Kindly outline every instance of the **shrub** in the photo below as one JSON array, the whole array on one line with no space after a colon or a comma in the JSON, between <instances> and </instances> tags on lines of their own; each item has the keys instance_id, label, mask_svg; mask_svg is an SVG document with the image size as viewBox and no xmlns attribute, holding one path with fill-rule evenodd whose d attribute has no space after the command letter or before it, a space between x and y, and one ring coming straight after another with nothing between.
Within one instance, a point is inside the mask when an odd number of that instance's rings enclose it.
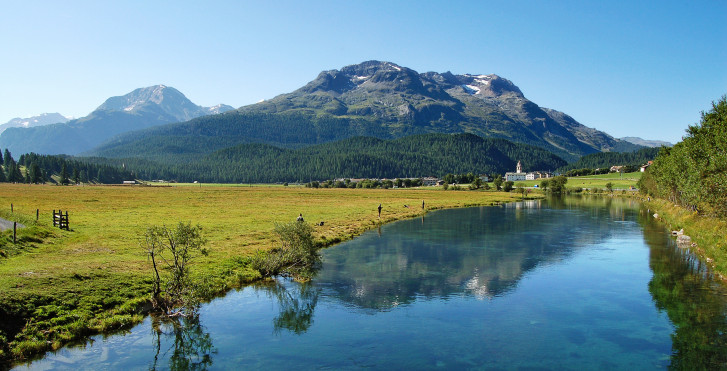
<instances>
[{"instance_id":1,"label":"shrub","mask_svg":"<svg viewBox=\"0 0 727 371\"><path fill-rule=\"evenodd\" d=\"M251 260L251 267L257 270L264 276L273 276L280 275L293 277L299 279L306 279L311 277L319 266L321 260L319 249L314 242L312 235L313 229L308 223L296 221L291 223L275 225L275 232L279 237L281 245L266 252L257 251Z\"/></svg>"}]
</instances>

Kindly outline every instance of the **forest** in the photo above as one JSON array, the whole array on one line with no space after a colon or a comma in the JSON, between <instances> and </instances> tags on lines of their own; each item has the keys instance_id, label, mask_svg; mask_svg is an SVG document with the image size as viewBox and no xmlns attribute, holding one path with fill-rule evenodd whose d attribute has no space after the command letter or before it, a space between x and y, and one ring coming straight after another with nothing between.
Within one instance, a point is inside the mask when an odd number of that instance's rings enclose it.
<instances>
[{"instance_id":1,"label":"forest","mask_svg":"<svg viewBox=\"0 0 727 371\"><path fill-rule=\"evenodd\" d=\"M119 166L123 164L140 178L150 180L172 180L182 182L193 182L243 183L302 182L341 178L410 178L430 176L441 177L449 173L495 174L514 170L517 161L521 161L526 170L552 170L567 164L563 159L539 147L513 143L503 139L486 139L470 134L422 134L391 140L385 140L369 137L356 137L298 149L287 149L259 143L243 144L201 156L189 156L169 154L155 156L152 160L136 158L112 159L88 159L94 163Z\"/></svg>"},{"instance_id":2,"label":"forest","mask_svg":"<svg viewBox=\"0 0 727 371\"><path fill-rule=\"evenodd\" d=\"M9 150L5 149L3 154L0 154L0 162L3 168L0 172L0 182L37 184L48 183L71 184L87 183L118 184L126 180L135 180L135 174L126 170L122 166L118 166L91 162L86 159L77 159L59 155L39 155L34 153L24 154L16 162Z\"/></svg>"}]
</instances>

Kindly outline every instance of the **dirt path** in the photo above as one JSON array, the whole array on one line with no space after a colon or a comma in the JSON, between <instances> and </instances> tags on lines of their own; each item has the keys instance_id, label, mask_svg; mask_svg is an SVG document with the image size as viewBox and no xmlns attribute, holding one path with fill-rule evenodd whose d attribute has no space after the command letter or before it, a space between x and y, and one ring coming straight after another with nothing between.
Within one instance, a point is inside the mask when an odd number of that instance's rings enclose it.
<instances>
[{"instance_id":1,"label":"dirt path","mask_svg":"<svg viewBox=\"0 0 727 371\"><path fill-rule=\"evenodd\" d=\"M12 229L13 228L13 224L14 222L6 220L7 219L0 218L0 231L4 231L8 229ZM17 224L17 228L22 228L25 226L19 223Z\"/></svg>"}]
</instances>

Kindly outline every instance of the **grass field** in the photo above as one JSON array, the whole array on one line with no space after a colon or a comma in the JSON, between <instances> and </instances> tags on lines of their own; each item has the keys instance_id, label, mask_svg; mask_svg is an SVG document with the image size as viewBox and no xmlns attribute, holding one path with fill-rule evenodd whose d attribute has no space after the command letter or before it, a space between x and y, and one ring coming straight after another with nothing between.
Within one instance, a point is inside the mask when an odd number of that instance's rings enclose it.
<instances>
[{"instance_id":1,"label":"grass field","mask_svg":"<svg viewBox=\"0 0 727 371\"><path fill-rule=\"evenodd\" d=\"M602 190L605 189L605 185L610 182L614 190L628 190L632 187L635 187L637 182L641 177L642 173L638 172L634 172L630 173L614 173L588 176L570 177L565 187L572 188L579 187L585 189L589 189L598 188ZM532 187L540 184L542 180L535 180L531 181L519 181L515 184L522 184L528 187Z\"/></svg>"},{"instance_id":2,"label":"grass field","mask_svg":"<svg viewBox=\"0 0 727 371\"><path fill-rule=\"evenodd\" d=\"M315 237L327 244L349 239L382 223L422 215L422 200L427 210L492 204L516 200L519 195L512 193L469 191L445 191L433 189L314 189L299 187L185 186L173 187L117 186L65 186L0 184L0 217L25 223L28 227L19 231L20 248L12 244L11 231L0 234L0 250L6 257L0 257L0 326L0 357L19 359L80 339L87 335L128 326L141 320L151 281L150 264L139 245L146 228L152 225L174 226L181 221L202 225L211 254L194 262L193 273L199 279L206 279L212 292L222 292L254 277L256 273L247 268L242 259L258 249L275 247L273 232L274 224L293 221L301 212L308 223L325 222L315 228ZM51 212L58 209L69 212L71 231L62 231L52 227ZM376 215L379 203L384 207L380 218ZM37 208L41 219L34 223Z\"/></svg>"}]
</instances>

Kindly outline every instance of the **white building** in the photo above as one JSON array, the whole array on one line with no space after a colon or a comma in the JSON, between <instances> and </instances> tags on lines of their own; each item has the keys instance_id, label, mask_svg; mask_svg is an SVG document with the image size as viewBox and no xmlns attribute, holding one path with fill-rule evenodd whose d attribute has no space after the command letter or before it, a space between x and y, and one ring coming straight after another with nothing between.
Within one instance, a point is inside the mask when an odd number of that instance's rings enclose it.
<instances>
[{"instance_id":1,"label":"white building","mask_svg":"<svg viewBox=\"0 0 727 371\"><path fill-rule=\"evenodd\" d=\"M440 180L438 178L432 177L426 177L422 178L422 185L425 186L436 186Z\"/></svg>"},{"instance_id":2,"label":"white building","mask_svg":"<svg viewBox=\"0 0 727 371\"><path fill-rule=\"evenodd\" d=\"M546 172L531 172L526 174L526 180L535 180L545 178L549 178L553 176L550 173Z\"/></svg>"},{"instance_id":3,"label":"white building","mask_svg":"<svg viewBox=\"0 0 727 371\"><path fill-rule=\"evenodd\" d=\"M519 160L516 166L516 172L507 172L505 175L505 180L508 181L522 181L526 180L526 178L527 174L522 172L522 166L520 161Z\"/></svg>"}]
</instances>

